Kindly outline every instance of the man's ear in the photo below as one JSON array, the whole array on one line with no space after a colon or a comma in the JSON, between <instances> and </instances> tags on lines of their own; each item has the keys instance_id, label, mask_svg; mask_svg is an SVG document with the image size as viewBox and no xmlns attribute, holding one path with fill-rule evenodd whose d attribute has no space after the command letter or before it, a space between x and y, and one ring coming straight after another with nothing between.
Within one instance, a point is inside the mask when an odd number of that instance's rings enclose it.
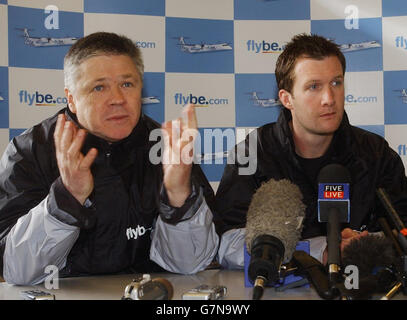
<instances>
[{"instance_id":1,"label":"man's ear","mask_svg":"<svg viewBox=\"0 0 407 320\"><path fill-rule=\"evenodd\" d=\"M73 96L71 91L67 88L65 88L64 91L65 91L65 95L67 99L68 103L68 106L71 112L75 114L76 112L76 107L75 105Z\"/></svg>"},{"instance_id":2,"label":"man's ear","mask_svg":"<svg viewBox=\"0 0 407 320\"><path fill-rule=\"evenodd\" d=\"M280 89L278 93L280 102L282 103L284 107L290 110L292 110L292 105L291 100L292 98L291 93L284 89Z\"/></svg>"}]
</instances>

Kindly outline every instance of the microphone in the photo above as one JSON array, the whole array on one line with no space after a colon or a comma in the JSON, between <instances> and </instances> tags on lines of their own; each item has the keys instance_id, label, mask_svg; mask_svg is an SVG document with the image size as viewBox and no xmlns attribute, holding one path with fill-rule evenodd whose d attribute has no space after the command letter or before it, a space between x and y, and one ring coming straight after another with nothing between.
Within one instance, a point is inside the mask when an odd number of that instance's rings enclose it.
<instances>
[{"instance_id":1,"label":"microphone","mask_svg":"<svg viewBox=\"0 0 407 320\"><path fill-rule=\"evenodd\" d=\"M388 226L386 226L387 231L385 230L386 234L395 244L396 249L400 259L400 264L398 267L398 274L399 282L381 299L389 299L401 288L404 295L407 295L407 229L404 225L399 216L397 212L393 206L386 192L383 188L378 188L376 193L382 204L385 209L388 218L393 224L397 231L397 238L393 235L392 235L386 219L382 219L381 223Z\"/></svg>"},{"instance_id":2,"label":"microphone","mask_svg":"<svg viewBox=\"0 0 407 320\"><path fill-rule=\"evenodd\" d=\"M363 278L373 273L377 268L390 266L396 263L396 254L391 242L386 237L372 234L369 234L358 239L353 240L343 249L342 266L353 265L358 267L360 277Z\"/></svg>"},{"instance_id":3,"label":"microphone","mask_svg":"<svg viewBox=\"0 0 407 320\"><path fill-rule=\"evenodd\" d=\"M402 256L403 255L403 251L396 237L390 227L390 226L387 221L384 217L379 217L378 220L379 223L383 232L387 238L388 239L392 242L394 249L395 249L398 256Z\"/></svg>"},{"instance_id":4,"label":"microphone","mask_svg":"<svg viewBox=\"0 0 407 320\"><path fill-rule=\"evenodd\" d=\"M404 225L395 209L392 204L389 197L386 192L383 188L378 188L376 193L382 204L386 212L389 219L393 224L397 231L398 232L397 237L400 246L405 255L407 252L407 229Z\"/></svg>"},{"instance_id":5,"label":"microphone","mask_svg":"<svg viewBox=\"0 0 407 320\"><path fill-rule=\"evenodd\" d=\"M387 292L393 286L397 279L394 269L397 262L397 256L390 240L383 236L368 234L368 235L352 241L343 250L342 264L344 267L349 266L356 266L358 271L358 277L354 279L357 280L356 286L352 285L352 288L342 288L341 291L348 299L354 300L370 298L374 293L380 293Z\"/></svg>"},{"instance_id":6,"label":"microphone","mask_svg":"<svg viewBox=\"0 0 407 320\"><path fill-rule=\"evenodd\" d=\"M340 255L341 229L341 223L349 222L350 208L349 194L350 174L347 168L338 164L330 164L321 169L318 175L318 222L327 222L327 237L328 257L329 279L332 288L342 280L339 273L341 260Z\"/></svg>"},{"instance_id":7,"label":"microphone","mask_svg":"<svg viewBox=\"0 0 407 320\"><path fill-rule=\"evenodd\" d=\"M254 194L247 213L246 234L245 240L248 251L251 255L250 262L248 269L248 275L250 279L254 283L253 296L253 300L257 300L261 298L265 286L274 283L279 277L279 272L282 262L290 260L297 243L301 236L302 222L305 215L305 206L302 201L303 197L298 187L289 181L285 179L277 181L271 178L269 181L261 185Z\"/></svg>"},{"instance_id":8,"label":"microphone","mask_svg":"<svg viewBox=\"0 0 407 320\"><path fill-rule=\"evenodd\" d=\"M124 294L121 300L168 300L172 299L173 295L173 287L171 283L167 280L163 278L159 278L151 279L151 276L148 274L143 274L135 279L128 285L126 286Z\"/></svg>"}]
</instances>

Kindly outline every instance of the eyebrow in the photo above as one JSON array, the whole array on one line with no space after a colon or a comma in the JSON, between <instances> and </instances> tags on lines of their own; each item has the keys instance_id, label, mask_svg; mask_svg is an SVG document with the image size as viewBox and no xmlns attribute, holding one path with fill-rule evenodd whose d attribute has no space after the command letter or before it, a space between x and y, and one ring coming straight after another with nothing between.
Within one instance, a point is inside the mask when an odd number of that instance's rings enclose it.
<instances>
[{"instance_id":1,"label":"eyebrow","mask_svg":"<svg viewBox=\"0 0 407 320\"><path fill-rule=\"evenodd\" d=\"M108 78L98 78L94 80L90 80L89 83L102 82L106 80Z\"/></svg>"},{"instance_id":2,"label":"eyebrow","mask_svg":"<svg viewBox=\"0 0 407 320\"><path fill-rule=\"evenodd\" d=\"M128 73L130 74L125 74L119 77L124 79L134 77L134 74Z\"/></svg>"},{"instance_id":3,"label":"eyebrow","mask_svg":"<svg viewBox=\"0 0 407 320\"><path fill-rule=\"evenodd\" d=\"M118 77L122 79L126 79L130 78L135 77L133 74L129 73L130 74L125 74ZM100 77L102 78L98 78L94 80L90 80L90 82L99 82L104 81L108 79L107 77Z\"/></svg>"},{"instance_id":4,"label":"eyebrow","mask_svg":"<svg viewBox=\"0 0 407 320\"><path fill-rule=\"evenodd\" d=\"M94 84L97 83L103 82L107 80L109 78L105 77L100 77L102 78L97 78L93 80L89 80L85 85L85 86L89 86ZM135 75L130 73L125 74L118 77L121 79L127 79L132 78L137 79Z\"/></svg>"},{"instance_id":5,"label":"eyebrow","mask_svg":"<svg viewBox=\"0 0 407 320\"><path fill-rule=\"evenodd\" d=\"M304 83L306 84L314 82L319 82L322 80L318 79L312 79L308 80ZM344 79L344 76L343 75L339 75L334 77L333 76L332 80L340 79Z\"/></svg>"}]
</instances>

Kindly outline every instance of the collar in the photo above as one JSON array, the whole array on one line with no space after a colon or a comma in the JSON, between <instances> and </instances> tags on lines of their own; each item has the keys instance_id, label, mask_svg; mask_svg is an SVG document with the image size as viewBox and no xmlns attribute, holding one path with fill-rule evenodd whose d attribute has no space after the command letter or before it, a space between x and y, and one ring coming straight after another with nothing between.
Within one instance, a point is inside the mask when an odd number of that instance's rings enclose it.
<instances>
[{"instance_id":1,"label":"collar","mask_svg":"<svg viewBox=\"0 0 407 320\"><path fill-rule=\"evenodd\" d=\"M144 114L141 114L138 123L129 136L119 141L111 143L89 132L88 132L83 146L81 152L85 155L91 148L95 148L99 151L93 167L93 170L98 170L106 166L115 168L119 170L123 169L135 163L136 158L140 157L148 147L149 139L149 134ZM71 113L68 107L66 108L65 113L68 119L74 122L78 127L83 128L79 123L75 114Z\"/></svg>"},{"instance_id":2,"label":"collar","mask_svg":"<svg viewBox=\"0 0 407 320\"><path fill-rule=\"evenodd\" d=\"M129 149L142 147L146 145L148 141L148 131L145 124L145 117L143 113L142 113L139 120L137 124L129 136L119 141L111 143L106 140L95 135L87 131L87 135L85 139L84 146L82 147L82 151L85 155L92 147L98 149L99 153L104 153L119 149ZM75 114L70 111L68 106L65 111L67 118L76 124L80 128L84 127L79 123Z\"/></svg>"},{"instance_id":3,"label":"collar","mask_svg":"<svg viewBox=\"0 0 407 320\"><path fill-rule=\"evenodd\" d=\"M338 161L342 162L348 159L342 159L346 154L346 157L350 156L349 150L351 150L352 138L351 130L352 126L350 125L348 117L345 111L341 122L339 127L335 133L331 143L326 153L332 156L332 161ZM277 137L283 149L284 150L292 155L295 155L295 147L294 143L291 129L289 123L292 118L291 112L287 108L282 108L279 116L277 120L277 125L279 129L277 133Z\"/></svg>"}]
</instances>

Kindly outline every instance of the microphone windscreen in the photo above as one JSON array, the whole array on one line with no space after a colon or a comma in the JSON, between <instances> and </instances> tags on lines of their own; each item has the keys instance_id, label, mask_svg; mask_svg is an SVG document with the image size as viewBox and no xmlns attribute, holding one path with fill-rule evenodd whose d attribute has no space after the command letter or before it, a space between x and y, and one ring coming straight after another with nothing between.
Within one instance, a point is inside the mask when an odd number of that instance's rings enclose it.
<instances>
[{"instance_id":1,"label":"microphone windscreen","mask_svg":"<svg viewBox=\"0 0 407 320\"><path fill-rule=\"evenodd\" d=\"M284 261L291 259L292 254L301 235L302 227L302 221L305 215L305 206L302 201L303 197L299 188L290 181L285 179L277 181L271 178L268 182L262 184L253 195L247 214L246 233L246 245L249 253L251 253L251 245L253 240L258 236L265 234L271 235L281 240L284 245L285 249Z\"/></svg>"},{"instance_id":2,"label":"microphone windscreen","mask_svg":"<svg viewBox=\"0 0 407 320\"><path fill-rule=\"evenodd\" d=\"M375 268L382 267L386 267L396 263L396 254L394 249L390 240L383 236L369 234L353 241L343 249L342 258L342 264L344 267L348 265L354 265L358 267L360 278L371 275Z\"/></svg>"}]
</instances>

